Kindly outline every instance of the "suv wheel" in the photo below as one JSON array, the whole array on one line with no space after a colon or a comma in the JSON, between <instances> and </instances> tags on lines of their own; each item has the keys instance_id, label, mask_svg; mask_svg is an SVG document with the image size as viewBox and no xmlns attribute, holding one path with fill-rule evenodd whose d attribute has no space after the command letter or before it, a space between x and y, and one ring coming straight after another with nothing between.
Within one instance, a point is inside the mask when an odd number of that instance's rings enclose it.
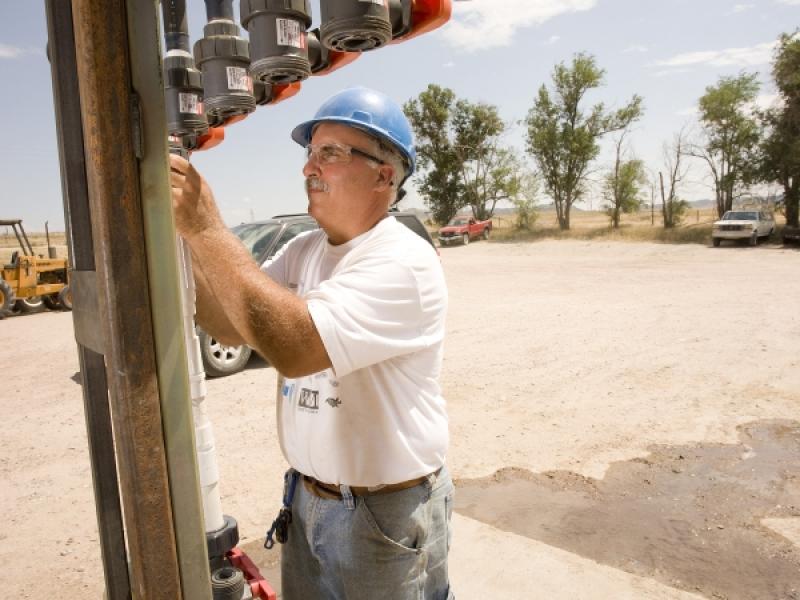
<instances>
[{"instance_id":1,"label":"suv wheel","mask_svg":"<svg viewBox=\"0 0 800 600\"><path fill-rule=\"evenodd\" d=\"M470 238L468 233L464 233L462 237L463 246L464 245L468 245L470 241Z\"/></svg>"},{"instance_id":2,"label":"suv wheel","mask_svg":"<svg viewBox=\"0 0 800 600\"><path fill-rule=\"evenodd\" d=\"M749 240L749 245L752 246L757 246L758 242L758 232L754 231L751 236Z\"/></svg>"},{"instance_id":3,"label":"suv wheel","mask_svg":"<svg viewBox=\"0 0 800 600\"><path fill-rule=\"evenodd\" d=\"M225 346L217 340L198 327L197 332L200 345L202 362L207 375L211 377L222 377L242 371L248 362L252 352L251 348L247 345L237 346Z\"/></svg>"},{"instance_id":4,"label":"suv wheel","mask_svg":"<svg viewBox=\"0 0 800 600\"><path fill-rule=\"evenodd\" d=\"M718 238L714 237L713 239L712 237L712 245L715 247L719 247L721 242L720 238Z\"/></svg>"}]
</instances>

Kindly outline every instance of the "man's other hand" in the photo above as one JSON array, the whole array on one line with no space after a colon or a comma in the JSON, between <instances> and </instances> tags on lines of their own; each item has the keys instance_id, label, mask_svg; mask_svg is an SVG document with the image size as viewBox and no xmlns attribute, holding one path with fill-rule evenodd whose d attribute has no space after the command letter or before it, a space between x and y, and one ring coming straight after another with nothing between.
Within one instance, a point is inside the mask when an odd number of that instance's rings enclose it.
<instances>
[{"instance_id":1,"label":"man's other hand","mask_svg":"<svg viewBox=\"0 0 800 600\"><path fill-rule=\"evenodd\" d=\"M214 200L211 190L201 175L188 161L177 155L170 154L170 182L175 223L178 234L188 240L199 233L226 228Z\"/></svg>"}]
</instances>

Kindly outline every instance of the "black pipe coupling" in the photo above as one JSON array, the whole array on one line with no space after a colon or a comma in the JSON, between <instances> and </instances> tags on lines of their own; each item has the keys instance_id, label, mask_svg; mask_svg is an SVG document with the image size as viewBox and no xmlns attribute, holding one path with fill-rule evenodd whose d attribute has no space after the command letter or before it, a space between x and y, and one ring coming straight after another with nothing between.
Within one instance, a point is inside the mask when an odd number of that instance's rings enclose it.
<instances>
[{"instance_id":1,"label":"black pipe coupling","mask_svg":"<svg viewBox=\"0 0 800 600\"><path fill-rule=\"evenodd\" d=\"M253 95L253 82L249 71L250 61L249 44L247 40L241 37L239 27L226 13L218 17L207 2L209 21L204 28L204 37L195 43L194 50L195 61L202 74L206 115L210 126L215 127L223 124L225 120L231 117L248 114L254 111L256 104ZM228 6L233 0L228 0Z\"/></svg>"},{"instance_id":2,"label":"black pipe coupling","mask_svg":"<svg viewBox=\"0 0 800 600\"><path fill-rule=\"evenodd\" d=\"M368 51L382 47L392 39L392 28L389 15L389 9L384 0L322 0L321 5L320 41L326 47L332 50L343 52Z\"/></svg>"},{"instance_id":3,"label":"black pipe coupling","mask_svg":"<svg viewBox=\"0 0 800 600\"><path fill-rule=\"evenodd\" d=\"M268 84L289 84L306 79L311 73L308 57L307 30L311 23L311 10L309 0L240 0L240 14L242 25L249 31L251 60L250 71L255 80Z\"/></svg>"},{"instance_id":4,"label":"black pipe coupling","mask_svg":"<svg viewBox=\"0 0 800 600\"><path fill-rule=\"evenodd\" d=\"M163 60L167 124L168 134L182 138L189 136L198 136L207 132L208 126L204 111L202 77L200 71L196 69L192 56L184 50L169 50Z\"/></svg>"}]
</instances>

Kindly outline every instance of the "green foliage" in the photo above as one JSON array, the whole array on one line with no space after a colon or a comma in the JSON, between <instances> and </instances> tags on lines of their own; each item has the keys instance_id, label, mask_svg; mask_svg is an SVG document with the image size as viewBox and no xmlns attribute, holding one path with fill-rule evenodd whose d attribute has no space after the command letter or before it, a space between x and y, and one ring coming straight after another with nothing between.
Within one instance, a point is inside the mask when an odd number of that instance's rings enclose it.
<instances>
[{"instance_id":1,"label":"green foliage","mask_svg":"<svg viewBox=\"0 0 800 600\"><path fill-rule=\"evenodd\" d=\"M536 162L545 183L547 191L554 200L559 224L562 229L569 229L571 206L584 194L587 172L590 164L599 154L599 138L606 133L624 128L642 115L641 97L634 96L628 105L619 110L607 112L603 103L596 104L587 113L580 109L581 103L587 93L602 84L604 71L596 65L594 57L581 53L574 56L571 66L560 63L554 69L552 94L543 84L526 119L527 131L527 149Z\"/></svg>"},{"instance_id":2,"label":"green foliage","mask_svg":"<svg viewBox=\"0 0 800 600\"><path fill-rule=\"evenodd\" d=\"M510 199L515 206L517 219L516 224L517 229L524 230L528 230L532 229L538 217L538 212L536 208L538 204L541 187L540 179L534 172L528 171L521 174L519 181L519 187L516 194Z\"/></svg>"},{"instance_id":3,"label":"green foliage","mask_svg":"<svg viewBox=\"0 0 800 600\"><path fill-rule=\"evenodd\" d=\"M714 180L718 213L720 217L732 208L733 200L742 187L754 181L756 177L754 150L758 146L760 138L760 126L750 108L757 96L759 89L757 74L742 74L735 77L729 76L721 77L716 86L707 86L705 94L699 99L700 120L706 138L702 148L696 154L706 161Z\"/></svg>"},{"instance_id":4,"label":"green foliage","mask_svg":"<svg viewBox=\"0 0 800 600\"><path fill-rule=\"evenodd\" d=\"M418 179L420 190L438 223L447 223L462 207L471 206L474 217L482 220L491 218L498 201L509 198L516 193L519 183L519 162L512 151L501 146L500 142L505 126L495 106L456 99L453 90L430 84L424 92L404 105L404 110L415 131L420 172Z\"/></svg>"},{"instance_id":5,"label":"green foliage","mask_svg":"<svg viewBox=\"0 0 800 600\"><path fill-rule=\"evenodd\" d=\"M783 186L786 219L788 225L797 227L800 198L800 29L792 35L782 34L779 39L773 71L773 76L783 103L781 107L764 111L761 115L761 123L766 132L760 148L759 167L759 179L766 182L777 182Z\"/></svg>"},{"instance_id":6,"label":"green foliage","mask_svg":"<svg viewBox=\"0 0 800 600\"><path fill-rule=\"evenodd\" d=\"M432 212L434 220L439 223L446 223L462 208L464 200L460 183L460 166L456 152L448 134L456 95L451 90L434 85L429 85L427 90L421 93L418 99L407 102L404 106L404 110L415 131L418 171L422 174L417 177L420 190Z\"/></svg>"},{"instance_id":7,"label":"green foliage","mask_svg":"<svg viewBox=\"0 0 800 600\"><path fill-rule=\"evenodd\" d=\"M606 174L603 183L603 195L607 203L607 211L610 218L612 227L618 228L620 213L628 214L637 211L642 203L641 195L648 183L643 161L634 159L626 161L619 161L613 170Z\"/></svg>"}]
</instances>

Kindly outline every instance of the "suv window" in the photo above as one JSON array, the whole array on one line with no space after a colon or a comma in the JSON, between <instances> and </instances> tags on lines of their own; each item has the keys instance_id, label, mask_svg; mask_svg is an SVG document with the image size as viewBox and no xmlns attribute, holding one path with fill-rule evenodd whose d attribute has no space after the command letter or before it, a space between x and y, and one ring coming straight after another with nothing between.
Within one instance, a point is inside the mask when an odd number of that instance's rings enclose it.
<instances>
[{"instance_id":1,"label":"suv window","mask_svg":"<svg viewBox=\"0 0 800 600\"><path fill-rule=\"evenodd\" d=\"M287 243L292 239L301 233L318 228L318 225L313 221L311 222L303 222L290 225L286 227L266 259L270 259Z\"/></svg>"},{"instance_id":2,"label":"suv window","mask_svg":"<svg viewBox=\"0 0 800 600\"><path fill-rule=\"evenodd\" d=\"M435 248L435 246L429 233L420 220L413 214L406 214L390 213L390 215L394 216L397 220L430 244Z\"/></svg>"}]
</instances>

